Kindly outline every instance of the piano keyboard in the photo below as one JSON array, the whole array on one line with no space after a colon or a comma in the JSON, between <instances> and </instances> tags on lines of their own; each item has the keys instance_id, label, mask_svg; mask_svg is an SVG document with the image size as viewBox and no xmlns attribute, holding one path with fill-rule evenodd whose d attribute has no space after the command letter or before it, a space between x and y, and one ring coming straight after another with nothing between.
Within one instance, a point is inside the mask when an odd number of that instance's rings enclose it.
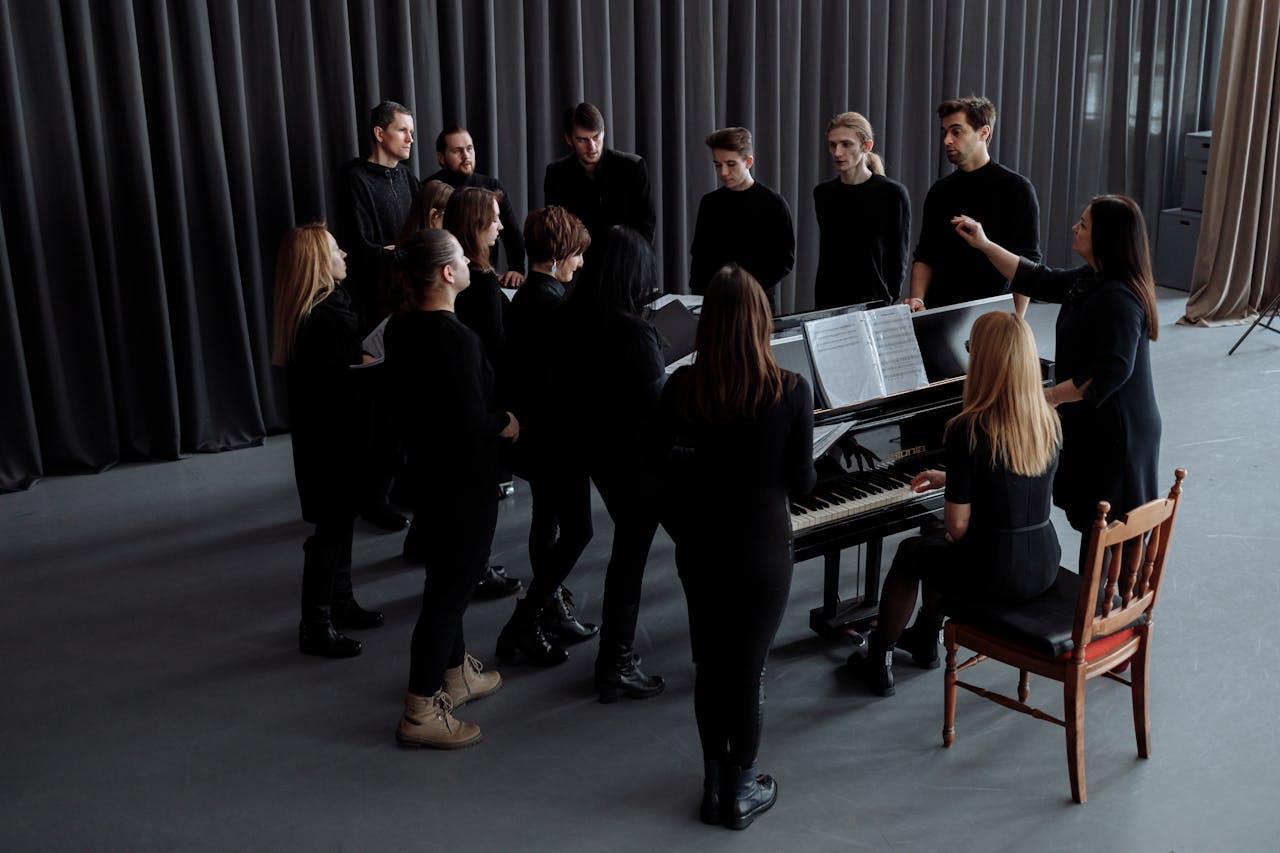
<instances>
[{"instance_id":1,"label":"piano keyboard","mask_svg":"<svg viewBox=\"0 0 1280 853\"><path fill-rule=\"evenodd\" d=\"M889 506L903 503L943 491L939 489L914 492L910 487L911 479L924 467L917 469L889 469L851 472L819 483L812 494L791 500L791 520L793 533L839 521Z\"/></svg>"}]
</instances>

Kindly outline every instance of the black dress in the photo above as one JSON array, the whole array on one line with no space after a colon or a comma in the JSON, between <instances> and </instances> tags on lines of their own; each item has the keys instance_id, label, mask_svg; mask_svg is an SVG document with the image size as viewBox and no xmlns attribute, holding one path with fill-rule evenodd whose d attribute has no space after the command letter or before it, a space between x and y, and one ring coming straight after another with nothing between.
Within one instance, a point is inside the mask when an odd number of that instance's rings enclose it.
<instances>
[{"instance_id":1,"label":"black dress","mask_svg":"<svg viewBox=\"0 0 1280 853\"><path fill-rule=\"evenodd\" d=\"M696 664L695 709L705 759L746 767L753 765L759 745L763 667L786 605L793 570L791 526L788 495L809 492L816 478L812 460L813 422L812 393L804 379L784 371L788 387L779 403L750 418L710 421L689 416L684 402L691 380L690 368L680 368L669 380L660 399L663 431L674 440L665 492L665 525L676 544L676 563L687 596L693 657Z\"/></svg>"},{"instance_id":2,"label":"black dress","mask_svg":"<svg viewBox=\"0 0 1280 853\"><path fill-rule=\"evenodd\" d=\"M422 606L411 644L409 692L428 697L440 688L445 668L460 666L466 656L461 617L487 562L497 517L497 493L494 487L501 431L507 427L509 416L495 407L493 375L478 336L448 311L412 311L394 315L385 329L385 368L394 393L396 422L408 454L408 465L413 485L414 535L425 551L426 576Z\"/></svg>"},{"instance_id":3,"label":"black dress","mask_svg":"<svg viewBox=\"0 0 1280 853\"><path fill-rule=\"evenodd\" d=\"M1013 290L1039 300L1062 303L1056 326L1056 373L1058 382L1070 378L1079 386L1092 379L1081 401L1058 406L1063 429L1062 461L1054 484L1054 502L1064 510L1073 529L1085 531L1094 523L1097 501L1110 501L1115 517L1159 496L1158 469L1162 422L1155 398L1150 365L1148 319L1138 299L1124 283L1094 273L1086 266L1068 270L1050 269L1023 259L1013 279Z\"/></svg>"}]
</instances>

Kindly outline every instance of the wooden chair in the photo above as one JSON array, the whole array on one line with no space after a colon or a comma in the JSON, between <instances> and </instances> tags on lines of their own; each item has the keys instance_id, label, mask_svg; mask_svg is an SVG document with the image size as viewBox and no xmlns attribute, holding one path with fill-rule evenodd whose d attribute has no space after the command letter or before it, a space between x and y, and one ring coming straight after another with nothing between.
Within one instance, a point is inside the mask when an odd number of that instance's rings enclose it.
<instances>
[{"instance_id":1,"label":"wooden chair","mask_svg":"<svg viewBox=\"0 0 1280 853\"><path fill-rule=\"evenodd\" d=\"M1129 512L1123 519L1107 523L1108 503L1100 502L1082 575L1062 568L1051 590L1019 605L953 606L943 632L946 651L944 747L953 745L957 685L1002 705L1064 727L1072 797L1078 804L1086 801L1083 741L1085 682L1100 675L1130 686L1138 753L1143 759L1150 756L1148 685L1153 614L1164 572L1185 469L1178 469L1168 498L1152 501ZM959 673L990 657L1019 669L1018 700L958 680ZM1030 672L1062 682L1065 722L1027 704ZM977 654L956 666L957 649L962 645ZM1117 673L1133 662L1128 680Z\"/></svg>"}]
</instances>

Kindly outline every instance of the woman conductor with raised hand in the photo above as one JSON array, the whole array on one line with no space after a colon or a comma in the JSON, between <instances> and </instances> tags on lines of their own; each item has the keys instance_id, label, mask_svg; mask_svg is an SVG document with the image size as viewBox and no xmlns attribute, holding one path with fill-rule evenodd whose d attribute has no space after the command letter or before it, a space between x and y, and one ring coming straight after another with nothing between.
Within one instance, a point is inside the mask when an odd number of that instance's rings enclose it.
<instances>
[{"instance_id":1,"label":"woman conductor with raised hand","mask_svg":"<svg viewBox=\"0 0 1280 853\"><path fill-rule=\"evenodd\" d=\"M962 215L953 219L958 234L985 255L1001 273L1011 279L1013 291L1043 301L1061 303L1056 325L1055 369L1059 382L1046 391L1047 400L1058 409L1063 431L1062 459L1054 483L1054 499L1076 531L1087 531L1094 519L1097 502L1105 500L1122 513L1160 496L1157 471L1162 424L1154 393L1149 346L1158 337L1158 320L1147 233L1141 210L1132 199L1117 194L1094 197L1073 227L1073 250L1085 261L1083 266L1058 271L1022 258L988 240L980 223ZM1082 554L1089 537L1082 536Z\"/></svg>"}]
</instances>

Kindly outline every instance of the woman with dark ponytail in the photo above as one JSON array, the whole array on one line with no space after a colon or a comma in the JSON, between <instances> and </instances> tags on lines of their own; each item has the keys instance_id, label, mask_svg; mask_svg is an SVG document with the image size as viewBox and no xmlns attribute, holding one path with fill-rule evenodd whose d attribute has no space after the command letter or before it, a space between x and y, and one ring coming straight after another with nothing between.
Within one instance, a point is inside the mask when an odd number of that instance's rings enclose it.
<instances>
[{"instance_id":1,"label":"woman with dark ponytail","mask_svg":"<svg viewBox=\"0 0 1280 853\"><path fill-rule=\"evenodd\" d=\"M457 240L445 230L424 230L401 245L407 307L389 321L385 336L385 366L395 401L395 418L408 458L415 526L421 526L426 576L421 609L411 640L409 686L396 736L402 744L449 749L467 746L481 739L480 727L454 719L452 711L466 702L487 696L499 688L503 679L495 672L484 672L479 660L467 653L463 629L463 614L485 567L496 524L498 497L494 487L500 443L518 438L519 426L513 414L495 408L493 374L478 336L454 316L455 299L470 283L468 260Z\"/></svg>"}]
</instances>

